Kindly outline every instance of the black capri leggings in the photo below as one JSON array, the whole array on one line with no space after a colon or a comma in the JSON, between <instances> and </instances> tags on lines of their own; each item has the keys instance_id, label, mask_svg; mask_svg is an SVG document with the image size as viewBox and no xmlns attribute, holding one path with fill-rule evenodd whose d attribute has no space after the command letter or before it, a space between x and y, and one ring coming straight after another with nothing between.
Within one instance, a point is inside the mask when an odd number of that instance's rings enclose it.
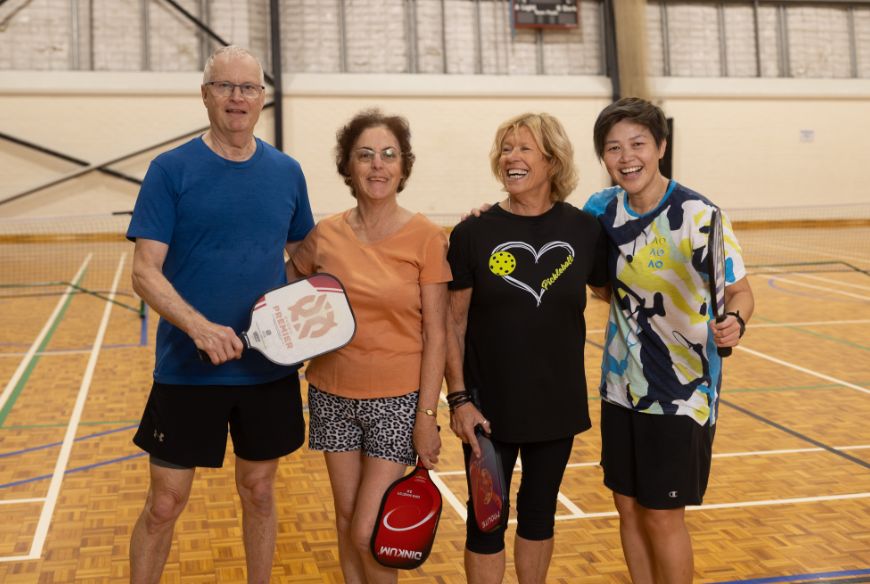
<instances>
[{"instance_id":1,"label":"black capri leggings","mask_svg":"<svg viewBox=\"0 0 870 584\"><path fill-rule=\"evenodd\" d=\"M505 477L506 491L509 495L512 472L519 455L522 462L522 471L517 498L517 535L525 539L535 541L546 540L553 537L558 492L573 445L573 436L566 438L543 442L516 444L493 441L500 456ZM471 552L481 554L494 554L504 550L505 525L492 533L483 533L477 528L471 497L467 500L466 547ZM471 450L467 444L463 444L468 492L472 492L468 473ZM506 501L509 509L511 501Z\"/></svg>"}]
</instances>

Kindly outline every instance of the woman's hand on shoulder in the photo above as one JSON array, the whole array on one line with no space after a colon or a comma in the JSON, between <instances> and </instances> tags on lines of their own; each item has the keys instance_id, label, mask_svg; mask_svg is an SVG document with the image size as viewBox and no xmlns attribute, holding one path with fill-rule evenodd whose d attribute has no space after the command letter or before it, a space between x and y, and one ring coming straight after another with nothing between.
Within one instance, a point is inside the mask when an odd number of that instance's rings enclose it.
<instances>
[{"instance_id":1,"label":"woman's hand on shoulder","mask_svg":"<svg viewBox=\"0 0 870 584\"><path fill-rule=\"evenodd\" d=\"M493 206L488 203L482 203L479 207L471 209L468 213L463 214L461 217L461 221L465 220L472 216L476 217L480 217L481 214L489 210Z\"/></svg>"}]
</instances>

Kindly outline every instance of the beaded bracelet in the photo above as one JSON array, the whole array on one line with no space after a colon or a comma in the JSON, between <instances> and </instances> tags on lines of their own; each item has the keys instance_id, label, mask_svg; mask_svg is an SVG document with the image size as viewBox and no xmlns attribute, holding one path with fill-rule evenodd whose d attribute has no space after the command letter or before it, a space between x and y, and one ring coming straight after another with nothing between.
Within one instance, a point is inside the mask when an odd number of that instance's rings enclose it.
<instances>
[{"instance_id":1,"label":"beaded bracelet","mask_svg":"<svg viewBox=\"0 0 870 584\"><path fill-rule=\"evenodd\" d=\"M467 390L448 393L446 397L449 409L451 413L457 408L472 401L470 394Z\"/></svg>"}]
</instances>

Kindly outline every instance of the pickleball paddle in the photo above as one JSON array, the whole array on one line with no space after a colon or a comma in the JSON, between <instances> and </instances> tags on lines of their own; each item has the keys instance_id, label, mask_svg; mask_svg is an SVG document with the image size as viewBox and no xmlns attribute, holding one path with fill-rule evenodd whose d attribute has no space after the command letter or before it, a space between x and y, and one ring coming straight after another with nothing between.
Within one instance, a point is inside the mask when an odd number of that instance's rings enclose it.
<instances>
[{"instance_id":1,"label":"pickleball paddle","mask_svg":"<svg viewBox=\"0 0 870 584\"><path fill-rule=\"evenodd\" d=\"M429 476L429 472L418 459L417 465L412 472L394 482L386 491L383 497L371 539L370 545L373 556L381 564L387 567L402 569L413 569L421 565L428 557L433 544L442 508L442 500L440 492Z\"/></svg>"},{"instance_id":2,"label":"pickleball paddle","mask_svg":"<svg viewBox=\"0 0 870 584\"><path fill-rule=\"evenodd\" d=\"M355 319L343 286L336 277L325 273L316 273L265 293L252 307L250 327L238 335L247 349L255 349L271 361L280 365L293 365L342 347L350 342L356 330ZM208 361L208 354L200 350L200 357Z\"/></svg>"},{"instance_id":3,"label":"pickleball paddle","mask_svg":"<svg viewBox=\"0 0 870 584\"><path fill-rule=\"evenodd\" d=\"M711 218L710 230L708 238L707 255L712 314L717 323L726 319L725 310L726 264L726 257L724 236L721 213L720 209L714 209ZM717 351L720 357L730 356L732 352L731 347L718 347Z\"/></svg>"},{"instance_id":4,"label":"pickleball paddle","mask_svg":"<svg viewBox=\"0 0 870 584\"><path fill-rule=\"evenodd\" d=\"M506 491L501 459L493 442L484 432L479 424L475 429L477 439L480 449L480 457L475 457L472 453L469 463L469 476L471 488L471 497L475 520L480 531L487 533L499 529L504 523L507 516Z\"/></svg>"}]
</instances>

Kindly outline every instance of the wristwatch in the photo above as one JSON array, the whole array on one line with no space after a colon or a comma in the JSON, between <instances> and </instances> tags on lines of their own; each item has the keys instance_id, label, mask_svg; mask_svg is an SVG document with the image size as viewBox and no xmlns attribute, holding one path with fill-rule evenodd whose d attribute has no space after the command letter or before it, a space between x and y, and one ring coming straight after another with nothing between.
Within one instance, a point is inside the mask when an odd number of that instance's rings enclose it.
<instances>
[{"instance_id":1,"label":"wristwatch","mask_svg":"<svg viewBox=\"0 0 870 584\"><path fill-rule=\"evenodd\" d=\"M428 408L419 408L418 407L417 412L422 413L428 416L436 417L437 413L437 410Z\"/></svg>"},{"instance_id":2,"label":"wristwatch","mask_svg":"<svg viewBox=\"0 0 870 584\"><path fill-rule=\"evenodd\" d=\"M740 329L739 336L741 339L744 335L746 326L745 322L741 316L740 317L739 311L729 311L724 314L729 315L736 317L735 318L738 322Z\"/></svg>"}]
</instances>

